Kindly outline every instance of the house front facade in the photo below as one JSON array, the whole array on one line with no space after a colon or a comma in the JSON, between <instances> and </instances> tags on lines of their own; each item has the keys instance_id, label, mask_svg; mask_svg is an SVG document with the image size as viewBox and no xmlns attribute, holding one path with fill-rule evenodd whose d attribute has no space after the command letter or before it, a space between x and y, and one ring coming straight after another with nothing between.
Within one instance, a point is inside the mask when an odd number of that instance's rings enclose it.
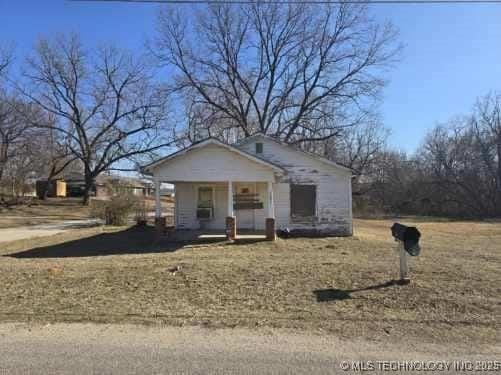
<instances>
[{"instance_id":1,"label":"house front facade","mask_svg":"<svg viewBox=\"0 0 501 375\"><path fill-rule=\"evenodd\" d=\"M311 235L352 235L351 170L326 159L302 151L264 135L258 134L231 146L212 138L197 143L146 166L143 171L153 176L157 192L162 182L174 184L175 197L174 220L176 229L224 231L230 239L243 230L264 231L269 239L273 239L277 230L286 230L292 233ZM157 217L161 215L160 200L157 194Z\"/></svg>"}]
</instances>

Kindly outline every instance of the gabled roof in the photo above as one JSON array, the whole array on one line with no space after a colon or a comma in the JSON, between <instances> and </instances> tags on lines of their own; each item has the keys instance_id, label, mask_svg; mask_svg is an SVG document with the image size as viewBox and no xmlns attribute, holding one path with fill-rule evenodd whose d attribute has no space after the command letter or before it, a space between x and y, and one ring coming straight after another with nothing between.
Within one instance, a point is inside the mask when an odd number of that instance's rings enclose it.
<instances>
[{"instance_id":1,"label":"gabled roof","mask_svg":"<svg viewBox=\"0 0 501 375\"><path fill-rule=\"evenodd\" d=\"M234 152L254 162L268 167L279 173L285 173L286 171L281 167L270 162L257 157L234 146L222 142L215 138L211 137L198 142L194 143L188 147L184 148L165 157L157 160L141 168L142 171L147 174L151 174L152 169L168 161L183 155L190 151L204 147L213 144L224 148L232 152Z\"/></svg>"},{"instance_id":2,"label":"gabled roof","mask_svg":"<svg viewBox=\"0 0 501 375\"><path fill-rule=\"evenodd\" d=\"M342 165L331 160L314 153L309 152L299 149L299 148L281 141L274 137L272 137L261 132L258 132L237 142L237 147L248 143L258 138L263 138L269 140L278 144L282 146L287 147L294 151L298 152L322 162L331 166L350 173L354 173L354 170L348 167Z\"/></svg>"}]
</instances>

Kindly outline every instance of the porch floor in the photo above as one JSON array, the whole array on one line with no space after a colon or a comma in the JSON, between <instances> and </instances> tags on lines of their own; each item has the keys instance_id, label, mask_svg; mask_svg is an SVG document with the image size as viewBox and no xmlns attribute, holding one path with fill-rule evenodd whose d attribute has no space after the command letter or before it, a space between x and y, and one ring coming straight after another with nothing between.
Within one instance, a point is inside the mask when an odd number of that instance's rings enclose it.
<instances>
[{"instance_id":1,"label":"porch floor","mask_svg":"<svg viewBox=\"0 0 501 375\"><path fill-rule=\"evenodd\" d=\"M169 233L169 240L177 241L182 242L222 242L227 241L226 235L223 231L200 230L177 230ZM255 241L266 240L266 237L263 231L239 230L235 239L236 240L251 241Z\"/></svg>"}]
</instances>

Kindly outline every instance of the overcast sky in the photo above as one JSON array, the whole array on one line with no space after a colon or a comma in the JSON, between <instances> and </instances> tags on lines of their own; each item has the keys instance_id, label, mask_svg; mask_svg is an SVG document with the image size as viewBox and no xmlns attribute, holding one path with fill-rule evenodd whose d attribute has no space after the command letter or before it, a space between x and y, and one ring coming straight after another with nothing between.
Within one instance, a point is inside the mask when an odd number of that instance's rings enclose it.
<instances>
[{"instance_id":1,"label":"overcast sky","mask_svg":"<svg viewBox=\"0 0 501 375\"><path fill-rule=\"evenodd\" d=\"M486 94L490 90L501 90L501 5L462 4L458 5L373 5L371 11L382 20L391 20L400 31L400 37L405 46L401 60L389 74L389 84L385 90L382 111L384 122L392 131L391 142L397 148L411 152L416 149L429 128L454 116L469 112L477 96ZM41 1L33 0L0 0L0 40L15 43L17 56L20 60L32 47L39 36L48 36L60 32L78 32L87 46L97 45L102 42L111 42L117 46L135 49L142 48L145 39L154 37L157 6L153 4L85 3L60 0Z\"/></svg>"}]
</instances>

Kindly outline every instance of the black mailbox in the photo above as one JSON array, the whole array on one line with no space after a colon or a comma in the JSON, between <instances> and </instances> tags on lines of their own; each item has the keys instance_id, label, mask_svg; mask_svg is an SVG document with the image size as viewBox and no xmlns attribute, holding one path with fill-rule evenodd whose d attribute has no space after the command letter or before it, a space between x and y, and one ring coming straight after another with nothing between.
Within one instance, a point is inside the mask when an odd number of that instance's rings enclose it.
<instances>
[{"instance_id":1,"label":"black mailbox","mask_svg":"<svg viewBox=\"0 0 501 375\"><path fill-rule=\"evenodd\" d=\"M415 256L419 255L420 251L419 240L421 235L419 231L416 227L409 227L399 223L394 223L391 228L392 236L397 240L403 242L404 248L411 256Z\"/></svg>"}]
</instances>

